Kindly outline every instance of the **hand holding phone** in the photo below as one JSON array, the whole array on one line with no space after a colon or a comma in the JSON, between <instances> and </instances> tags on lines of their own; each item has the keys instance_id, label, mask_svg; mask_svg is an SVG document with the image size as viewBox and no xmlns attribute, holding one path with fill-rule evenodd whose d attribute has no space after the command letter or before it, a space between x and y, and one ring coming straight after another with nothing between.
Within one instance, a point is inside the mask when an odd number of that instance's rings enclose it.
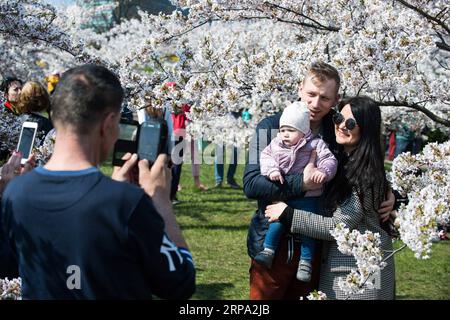
<instances>
[{"instance_id":1,"label":"hand holding phone","mask_svg":"<svg viewBox=\"0 0 450 320\"><path fill-rule=\"evenodd\" d=\"M24 122L22 126L17 149L22 155L21 161L21 165L25 165L25 164L30 156L31 152L33 148L38 126L37 122Z\"/></svg>"},{"instance_id":2,"label":"hand holding phone","mask_svg":"<svg viewBox=\"0 0 450 320\"><path fill-rule=\"evenodd\" d=\"M121 167L125 164L125 160L122 158L128 153L133 154L137 153L139 160L145 159L149 161L150 165L154 163L159 154L165 153L167 144L168 128L164 119L151 118L141 124L136 121L132 121L125 119L120 119L120 131L119 138L115 143L112 162L113 166Z\"/></svg>"},{"instance_id":3,"label":"hand holding phone","mask_svg":"<svg viewBox=\"0 0 450 320\"><path fill-rule=\"evenodd\" d=\"M141 124L140 132L139 137L138 148L137 152L140 160L147 159L151 165L155 162L159 154L164 153L167 142L168 130L165 120L157 118L151 118Z\"/></svg>"},{"instance_id":4,"label":"hand holding phone","mask_svg":"<svg viewBox=\"0 0 450 320\"><path fill-rule=\"evenodd\" d=\"M112 179L117 181L138 184L138 176L139 174L137 165L138 159L137 154L128 153L123 156L121 160L125 161L123 166L114 166L113 172L111 176Z\"/></svg>"},{"instance_id":5,"label":"hand holding phone","mask_svg":"<svg viewBox=\"0 0 450 320\"><path fill-rule=\"evenodd\" d=\"M126 160L123 160L123 157L128 153L133 154L137 152L138 140L139 136L140 126L138 122L136 121L125 119L121 119L119 124L120 128L120 132L119 137L115 144L113 154L112 164L115 166L122 167L125 163Z\"/></svg>"}]
</instances>

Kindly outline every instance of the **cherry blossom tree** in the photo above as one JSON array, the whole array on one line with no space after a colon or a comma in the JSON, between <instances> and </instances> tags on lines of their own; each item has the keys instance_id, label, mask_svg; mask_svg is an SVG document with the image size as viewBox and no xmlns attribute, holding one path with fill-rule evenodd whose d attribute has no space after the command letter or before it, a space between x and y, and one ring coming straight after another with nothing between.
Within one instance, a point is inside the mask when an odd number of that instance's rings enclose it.
<instances>
[{"instance_id":1,"label":"cherry blossom tree","mask_svg":"<svg viewBox=\"0 0 450 320\"><path fill-rule=\"evenodd\" d=\"M449 59L450 51L450 12L447 0L398 0L392 1L372 0L313 1L309 0L175 0L171 1L176 8L172 13L156 15L140 12L136 19L122 20L110 30L100 33L82 26L93 12L76 4L62 11L40 1L24 0L0 1L0 52L5 62L0 67L0 74L14 73L24 78L37 77L54 67L64 69L81 62L103 63L117 73L126 90L128 107L135 110L149 104L172 109L184 103L192 105L188 132L195 136L201 135L210 140L244 145L261 119L280 110L289 101L295 100L297 88L311 61L322 60L336 66L342 77L341 96L365 94L375 98L383 108L385 123L407 122L416 125L443 128L447 133L450 127ZM435 223L428 224L431 213L444 212L439 217L433 216L434 221L448 221L448 203L441 203L434 197L448 193L448 144L427 146L417 158L407 155L401 157L393 164L394 185L408 193L410 204L399 211L400 232L405 243L420 257L427 257L429 250L429 235L434 232ZM362 269L348 277L365 284L367 272ZM231 115L247 110L252 116L249 123ZM376 235L366 235L366 239L376 243ZM167 89L166 82L175 82L177 86ZM424 239L419 230L430 230ZM9 127L2 125L0 131L8 133ZM370 270L383 267L379 258L378 264ZM447 170L447 174L435 175L440 170ZM415 219L419 211L424 219Z\"/></svg>"}]
</instances>

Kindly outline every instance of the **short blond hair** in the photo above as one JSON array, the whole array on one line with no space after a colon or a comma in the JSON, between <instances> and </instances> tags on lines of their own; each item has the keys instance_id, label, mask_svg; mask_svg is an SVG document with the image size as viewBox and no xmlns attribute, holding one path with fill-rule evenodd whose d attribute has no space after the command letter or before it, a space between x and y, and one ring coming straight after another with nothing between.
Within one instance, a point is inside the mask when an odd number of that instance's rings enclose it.
<instances>
[{"instance_id":1,"label":"short blond hair","mask_svg":"<svg viewBox=\"0 0 450 320\"><path fill-rule=\"evenodd\" d=\"M21 91L17 105L17 107L20 113L26 113L47 111L50 106L50 97L46 89L39 82L33 81L27 81L24 85Z\"/></svg>"},{"instance_id":2,"label":"short blond hair","mask_svg":"<svg viewBox=\"0 0 450 320\"><path fill-rule=\"evenodd\" d=\"M340 87L341 81L340 76L336 68L324 62L318 61L311 64L303 81L304 85L305 80L309 78L314 84L326 82L324 81L328 80L334 80L336 84L336 91L338 92Z\"/></svg>"}]
</instances>

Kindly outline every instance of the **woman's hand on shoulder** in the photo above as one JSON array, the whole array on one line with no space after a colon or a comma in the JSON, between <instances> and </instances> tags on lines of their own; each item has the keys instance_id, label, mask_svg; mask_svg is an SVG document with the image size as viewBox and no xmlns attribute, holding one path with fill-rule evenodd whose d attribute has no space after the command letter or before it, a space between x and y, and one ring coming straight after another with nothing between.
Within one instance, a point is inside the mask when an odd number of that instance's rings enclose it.
<instances>
[{"instance_id":1,"label":"woman's hand on shoulder","mask_svg":"<svg viewBox=\"0 0 450 320\"><path fill-rule=\"evenodd\" d=\"M387 200L386 200L380 204L380 209L379 207L378 213L380 214L380 218L382 222L383 222L389 219L389 218L391 211L393 211L395 203L395 197L392 191L390 189L387 195Z\"/></svg>"}]
</instances>

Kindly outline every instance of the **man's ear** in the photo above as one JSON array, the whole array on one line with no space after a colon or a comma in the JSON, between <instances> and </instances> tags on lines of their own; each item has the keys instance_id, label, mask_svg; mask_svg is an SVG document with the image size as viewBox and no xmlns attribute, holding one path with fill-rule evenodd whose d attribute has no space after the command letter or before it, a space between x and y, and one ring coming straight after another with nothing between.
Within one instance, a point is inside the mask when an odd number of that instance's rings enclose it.
<instances>
[{"instance_id":1,"label":"man's ear","mask_svg":"<svg viewBox=\"0 0 450 320\"><path fill-rule=\"evenodd\" d=\"M105 117L101 123L100 132L102 136L108 135L109 136L114 128L116 124L117 114L114 112L109 112Z\"/></svg>"}]
</instances>

